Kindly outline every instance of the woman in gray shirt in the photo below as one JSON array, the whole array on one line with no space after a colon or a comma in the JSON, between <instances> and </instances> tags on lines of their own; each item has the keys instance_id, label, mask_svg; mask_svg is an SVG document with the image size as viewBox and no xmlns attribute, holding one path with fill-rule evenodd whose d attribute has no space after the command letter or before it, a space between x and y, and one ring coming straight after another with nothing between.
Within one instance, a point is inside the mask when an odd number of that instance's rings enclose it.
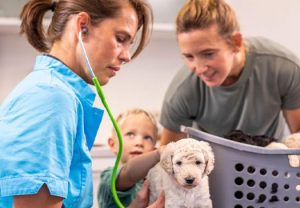
<instances>
[{"instance_id":1,"label":"woman in gray shirt","mask_svg":"<svg viewBox=\"0 0 300 208\"><path fill-rule=\"evenodd\" d=\"M262 37L244 39L239 29L239 23L232 8L225 1L205 0L189 0L178 14L176 24L177 40L186 65L177 73L169 87L165 96L160 121L164 128L162 134L161 145L185 137L180 131L180 125L190 126L194 124L210 133L220 136L227 134L233 130L239 129L249 134L258 135L262 134L281 139L286 122L291 133L299 132L300 128L300 60L288 50L277 43Z\"/></svg>"}]
</instances>

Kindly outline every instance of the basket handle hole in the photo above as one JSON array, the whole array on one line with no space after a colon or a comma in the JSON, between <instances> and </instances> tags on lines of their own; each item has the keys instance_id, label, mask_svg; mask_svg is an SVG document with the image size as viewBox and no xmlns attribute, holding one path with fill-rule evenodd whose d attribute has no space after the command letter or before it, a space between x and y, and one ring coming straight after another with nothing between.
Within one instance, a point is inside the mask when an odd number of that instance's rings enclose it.
<instances>
[{"instance_id":1,"label":"basket handle hole","mask_svg":"<svg viewBox=\"0 0 300 208\"><path fill-rule=\"evenodd\" d=\"M236 199L242 199L244 195L242 191L236 191L234 195Z\"/></svg>"},{"instance_id":2,"label":"basket handle hole","mask_svg":"<svg viewBox=\"0 0 300 208\"><path fill-rule=\"evenodd\" d=\"M244 183L244 179L242 177L239 177L235 178L235 184L240 186L241 185Z\"/></svg>"},{"instance_id":3,"label":"basket handle hole","mask_svg":"<svg viewBox=\"0 0 300 208\"><path fill-rule=\"evenodd\" d=\"M247 169L248 173L252 174L255 173L256 170L255 167L251 166L250 165Z\"/></svg>"},{"instance_id":4,"label":"basket handle hole","mask_svg":"<svg viewBox=\"0 0 300 208\"><path fill-rule=\"evenodd\" d=\"M267 183L265 181L261 181L259 184L259 187L263 189L265 189L267 187Z\"/></svg>"},{"instance_id":5,"label":"basket handle hole","mask_svg":"<svg viewBox=\"0 0 300 208\"><path fill-rule=\"evenodd\" d=\"M239 163L235 165L235 170L239 172L242 172L244 169L244 165L240 163Z\"/></svg>"},{"instance_id":6,"label":"basket handle hole","mask_svg":"<svg viewBox=\"0 0 300 208\"><path fill-rule=\"evenodd\" d=\"M263 169L260 170L260 174L262 175L266 175L267 174L267 170L263 168Z\"/></svg>"},{"instance_id":7,"label":"basket handle hole","mask_svg":"<svg viewBox=\"0 0 300 208\"><path fill-rule=\"evenodd\" d=\"M251 192L247 194L247 199L249 200L253 200L255 198L255 194Z\"/></svg>"},{"instance_id":8,"label":"basket handle hole","mask_svg":"<svg viewBox=\"0 0 300 208\"><path fill-rule=\"evenodd\" d=\"M279 172L277 170L273 170L275 171L272 171L272 175L275 177L279 175Z\"/></svg>"},{"instance_id":9,"label":"basket handle hole","mask_svg":"<svg viewBox=\"0 0 300 208\"><path fill-rule=\"evenodd\" d=\"M250 187L254 187L255 185L255 181L251 179L247 181L247 185Z\"/></svg>"}]
</instances>

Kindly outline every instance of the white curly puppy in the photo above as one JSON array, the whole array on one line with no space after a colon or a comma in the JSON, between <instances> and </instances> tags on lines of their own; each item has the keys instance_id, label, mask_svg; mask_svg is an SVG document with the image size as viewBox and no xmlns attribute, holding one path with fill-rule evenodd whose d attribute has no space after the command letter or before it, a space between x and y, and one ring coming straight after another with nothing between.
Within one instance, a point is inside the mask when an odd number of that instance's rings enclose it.
<instances>
[{"instance_id":1,"label":"white curly puppy","mask_svg":"<svg viewBox=\"0 0 300 208\"><path fill-rule=\"evenodd\" d=\"M292 148L300 148L300 133L296 133L292 134L284 138L283 137L282 143L284 143L287 147Z\"/></svg>"},{"instance_id":2,"label":"white curly puppy","mask_svg":"<svg viewBox=\"0 0 300 208\"><path fill-rule=\"evenodd\" d=\"M289 149L295 148L299 149L300 147L300 133L295 133L283 138L281 142L273 142L266 146L266 148L275 149ZM289 162L291 167L300 167L300 155L289 155L288 158L289 158Z\"/></svg>"},{"instance_id":3,"label":"white curly puppy","mask_svg":"<svg viewBox=\"0 0 300 208\"><path fill-rule=\"evenodd\" d=\"M286 145L287 147L291 149L295 148L299 149L300 147L300 133L296 133L292 134L284 138L283 137L282 143ZM296 167L300 167L300 155L293 155L296 156L298 159L298 166Z\"/></svg>"},{"instance_id":4,"label":"white curly puppy","mask_svg":"<svg viewBox=\"0 0 300 208\"><path fill-rule=\"evenodd\" d=\"M207 142L197 140L190 138L186 138L168 144L162 154L159 163L149 171L147 178L150 183L150 204L157 198L159 193L163 190L165 193L165 208L212 208L212 202L210 198L208 179L209 173L213 170L214 164L214 155L210 146Z\"/></svg>"}]
</instances>

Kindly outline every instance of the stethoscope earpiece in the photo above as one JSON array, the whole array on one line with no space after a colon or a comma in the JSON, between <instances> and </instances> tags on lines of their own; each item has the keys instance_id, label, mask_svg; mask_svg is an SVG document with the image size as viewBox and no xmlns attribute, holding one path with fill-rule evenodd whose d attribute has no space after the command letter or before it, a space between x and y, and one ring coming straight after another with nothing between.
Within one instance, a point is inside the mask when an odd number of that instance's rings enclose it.
<instances>
[{"instance_id":1,"label":"stethoscope earpiece","mask_svg":"<svg viewBox=\"0 0 300 208\"><path fill-rule=\"evenodd\" d=\"M83 27L79 33L79 41L81 49L82 49L83 57L85 61L90 74L92 79L96 76L95 75L91 65L86 51L84 45L82 38L82 34L87 34L88 30L86 27Z\"/></svg>"},{"instance_id":2,"label":"stethoscope earpiece","mask_svg":"<svg viewBox=\"0 0 300 208\"><path fill-rule=\"evenodd\" d=\"M84 35L86 35L88 32L88 28L86 27L82 27L81 30Z\"/></svg>"}]
</instances>

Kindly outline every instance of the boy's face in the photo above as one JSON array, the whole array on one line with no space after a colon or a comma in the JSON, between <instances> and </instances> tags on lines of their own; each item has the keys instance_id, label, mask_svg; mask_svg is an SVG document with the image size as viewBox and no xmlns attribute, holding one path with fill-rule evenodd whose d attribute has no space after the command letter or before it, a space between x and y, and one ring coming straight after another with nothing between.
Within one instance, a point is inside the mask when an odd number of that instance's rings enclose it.
<instances>
[{"instance_id":1,"label":"boy's face","mask_svg":"<svg viewBox=\"0 0 300 208\"><path fill-rule=\"evenodd\" d=\"M121 163L126 163L130 159L136 156L152 150L155 148L156 138L156 132L155 128L153 124L147 116L143 114L134 114L132 115L128 115L120 126L120 130L123 138L123 150L121 158ZM109 138L109 145L114 153L118 153L118 142L117 138Z\"/></svg>"}]
</instances>

